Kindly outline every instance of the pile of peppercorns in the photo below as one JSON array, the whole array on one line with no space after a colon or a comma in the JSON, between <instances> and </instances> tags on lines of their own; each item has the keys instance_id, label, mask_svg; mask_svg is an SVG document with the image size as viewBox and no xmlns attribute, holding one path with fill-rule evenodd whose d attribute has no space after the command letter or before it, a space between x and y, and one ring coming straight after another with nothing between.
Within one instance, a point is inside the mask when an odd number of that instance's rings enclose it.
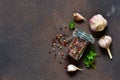
<instances>
[{"instance_id":1,"label":"pile of peppercorns","mask_svg":"<svg viewBox=\"0 0 120 80\"><path fill-rule=\"evenodd\" d=\"M54 59L58 58L59 59L59 63L62 64L62 60L67 60L66 57L66 53L68 53L67 46L68 48L68 43L65 42L66 38L67 40L68 35L64 33L65 34L63 34L62 30L63 32L63 28L65 31L67 29L66 25L64 28L61 27L60 30L62 33L61 34L58 34L52 39L50 47L51 45L52 48L49 52L49 54L53 54L54 55ZM58 56L58 57L57 58L57 56Z\"/></svg>"}]
</instances>

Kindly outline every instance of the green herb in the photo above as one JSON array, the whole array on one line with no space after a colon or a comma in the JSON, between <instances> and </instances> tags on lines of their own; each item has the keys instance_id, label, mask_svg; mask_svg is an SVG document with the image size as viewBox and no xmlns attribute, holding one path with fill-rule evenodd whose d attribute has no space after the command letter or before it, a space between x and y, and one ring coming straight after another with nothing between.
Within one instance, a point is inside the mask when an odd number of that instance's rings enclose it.
<instances>
[{"instance_id":1,"label":"green herb","mask_svg":"<svg viewBox=\"0 0 120 80\"><path fill-rule=\"evenodd\" d=\"M84 63L87 68L94 67L92 68L96 69L95 64L94 66L95 59L97 55L97 53L95 51L93 46L91 47L90 48L87 54L84 59Z\"/></svg>"},{"instance_id":2,"label":"green herb","mask_svg":"<svg viewBox=\"0 0 120 80\"><path fill-rule=\"evenodd\" d=\"M74 30L75 28L75 22L71 21L69 24L69 26L70 30Z\"/></svg>"}]
</instances>

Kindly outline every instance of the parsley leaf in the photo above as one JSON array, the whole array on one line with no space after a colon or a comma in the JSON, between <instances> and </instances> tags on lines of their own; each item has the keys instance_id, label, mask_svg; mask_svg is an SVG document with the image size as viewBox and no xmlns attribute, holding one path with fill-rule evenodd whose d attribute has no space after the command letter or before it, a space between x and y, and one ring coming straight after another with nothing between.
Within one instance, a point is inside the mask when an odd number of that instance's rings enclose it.
<instances>
[{"instance_id":1,"label":"parsley leaf","mask_svg":"<svg viewBox=\"0 0 120 80\"><path fill-rule=\"evenodd\" d=\"M69 24L69 26L70 30L74 30L75 28L75 22L71 21Z\"/></svg>"}]
</instances>

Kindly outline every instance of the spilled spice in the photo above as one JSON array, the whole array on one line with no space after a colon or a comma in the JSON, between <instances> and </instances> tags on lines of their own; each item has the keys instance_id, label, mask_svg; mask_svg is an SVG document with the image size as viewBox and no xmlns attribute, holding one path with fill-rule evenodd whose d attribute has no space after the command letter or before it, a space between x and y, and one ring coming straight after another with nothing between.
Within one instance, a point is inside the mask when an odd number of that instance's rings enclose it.
<instances>
[{"instance_id":1,"label":"spilled spice","mask_svg":"<svg viewBox=\"0 0 120 80\"><path fill-rule=\"evenodd\" d=\"M51 49L54 51L55 51L55 48Z\"/></svg>"},{"instance_id":2,"label":"spilled spice","mask_svg":"<svg viewBox=\"0 0 120 80\"><path fill-rule=\"evenodd\" d=\"M62 30L62 28L59 29Z\"/></svg>"},{"instance_id":3,"label":"spilled spice","mask_svg":"<svg viewBox=\"0 0 120 80\"><path fill-rule=\"evenodd\" d=\"M67 66L64 66L65 69L67 69Z\"/></svg>"},{"instance_id":4,"label":"spilled spice","mask_svg":"<svg viewBox=\"0 0 120 80\"><path fill-rule=\"evenodd\" d=\"M60 62L59 60L59 64L62 64L61 60Z\"/></svg>"},{"instance_id":5,"label":"spilled spice","mask_svg":"<svg viewBox=\"0 0 120 80\"><path fill-rule=\"evenodd\" d=\"M68 27L65 26L64 28L66 29Z\"/></svg>"},{"instance_id":6,"label":"spilled spice","mask_svg":"<svg viewBox=\"0 0 120 80\"><path fill-rule=\"evenodd\" d=\"M49 54L51 54L51 51L49 51Z\"/></svg>"},{"instance_id":7,"label":"spilled spice","mask_svg":"<svg viewBox=\"0 0 120 80\"><path fill-rule=\"evenodd\" d=\"M67 60L66 57L66 52L69 50L66 51L67 48L68 50L67 46L68 48L67 44L69 44L65 42L65 39L69 38L68 37L67 33L64 32L67 32L63 30L68 30L70 29L66 27L68 26L63 26L65 27L61 27L58 29L62 32L61 33L54 35L56 36L52 39L51 44L52 51L48 51L50 52L48 53L52 55L53 53L54 59L55 59L59 60L59 64L62 64L62 61L66 61Z\"/></svg>"}]
</instances>

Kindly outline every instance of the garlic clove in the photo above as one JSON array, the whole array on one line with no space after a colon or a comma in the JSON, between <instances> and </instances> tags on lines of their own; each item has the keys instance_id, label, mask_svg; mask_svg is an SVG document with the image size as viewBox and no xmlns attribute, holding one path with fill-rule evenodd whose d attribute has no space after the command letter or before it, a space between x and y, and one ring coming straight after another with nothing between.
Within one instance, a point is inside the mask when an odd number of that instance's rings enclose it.
<instances>
[{"instance_id":1,"label":"garlic clove","mask_svg":"<svg viewBox=\"0 0 120 80\"><path fill-rule=\"evenodd\" d=\"M84 70L82 69L81 69L72 64L69 64L67 67L68 71L67 69L68 72L73 72L79 70Z\"/></svg>"},{"instance_id":2,"label":"garlic clove","mask_svg":"<svg viewBox=\"0 0 120 80\"><path fill-rule=\"evenodd\" d=\"M95 32L102 31L105 29L107 25L107 20L100 14L96 14L98 15L94 15L89 21L90 26L91 30Z\"/></svg>"},{"instance_id":3,"label":"garlic clove","mask_svg":"<svg viewBox=\"0 0 120 80\"><path fill-rule=\"evenodd\" d=\"M74 21L79 22L85 20L85 18L81 15L78 13L73 13L73 17Z\"/></svg>"}]
</instances>

